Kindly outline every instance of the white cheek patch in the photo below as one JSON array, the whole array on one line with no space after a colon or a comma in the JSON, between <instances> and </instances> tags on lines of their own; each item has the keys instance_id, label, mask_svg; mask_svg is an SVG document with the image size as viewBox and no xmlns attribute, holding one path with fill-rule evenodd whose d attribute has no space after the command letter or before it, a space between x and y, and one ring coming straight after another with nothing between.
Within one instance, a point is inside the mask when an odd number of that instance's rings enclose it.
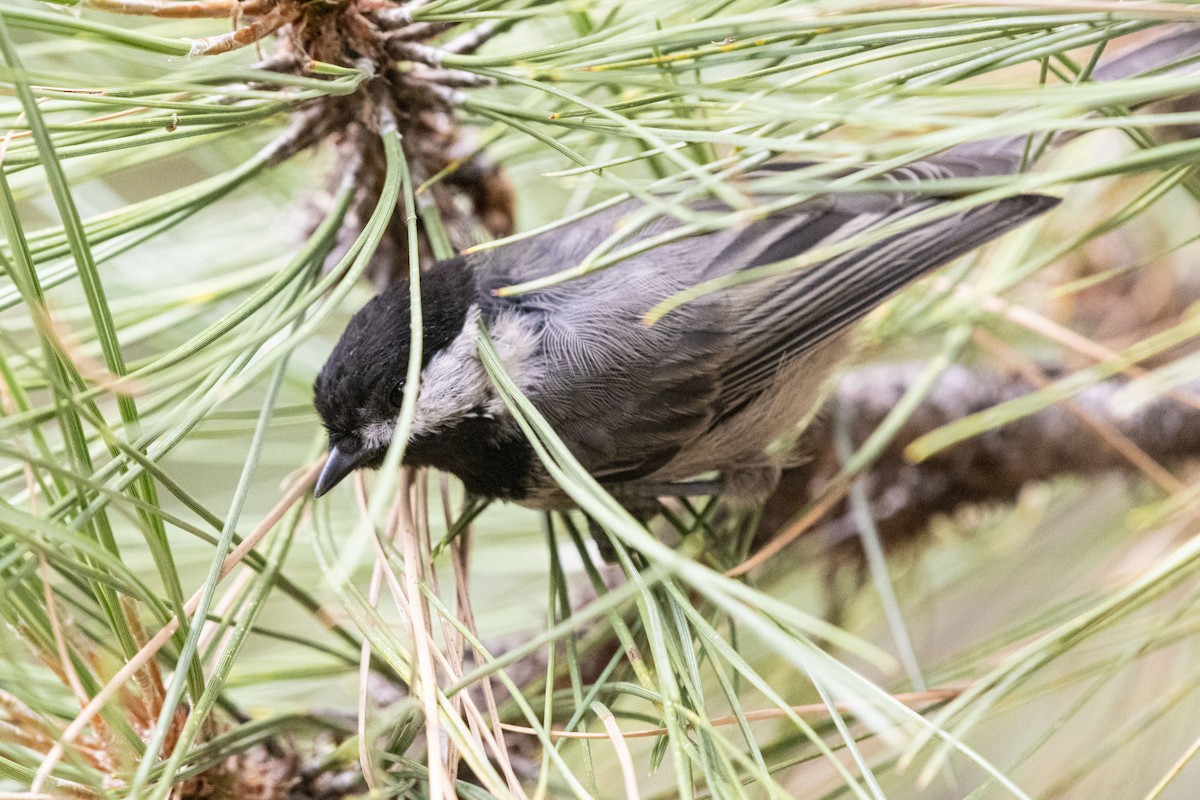
<instances>
[{"instance_id":1,"label":"white cheek patch","mask_svg":"<svg viewBox=\"0 0 1200 800\"><path fill-rule=\"evenodd\" d=\"M503 402L495 393L479 360L476 348L480 311L474 304L467 313L462 332L445 348L434 355L422 371L419 393L412 431L413 436L429 435L453 426L460 420L479 417L492 418L506 413ZM508 372L524 391L538 378L540 371L535 367L538 338L534 327L517 313L501 314L491 326L491 336ZM365 445L385 447L391 442L396 420L370 423L359 432Z\"/></svg>"},{"instance_id":2,"label":"white cheek patch","mask_svg":"<svg viewBox=\"0 0 1200 800\"><path fill-rule=\"evenodd\" d=\"M506 370L517 386L524 391L538 382L541 377L540 360L536 357L540 341L537 329L518 312L501 313L491 325L490 334ZM503 400L493 392L489 392L488 401L485 407L488 416L495 416L506 412Z\"/></svg>"},{"instance_id":3,"label":"white cheek patch","mask_svg":"<svg viewBox=\"0 0 1200 800\"><path fill-rule=\"evenodd\" d=\"M413 428L413 435L429 434L445 428L470 415L473 410L484 403L487 393L487 382L477 358L475 349L480 312L477 306L472 306L468 311L462 332L443 350L434 355L421 373L421 382Z\"/></svg>"}]
</instances>

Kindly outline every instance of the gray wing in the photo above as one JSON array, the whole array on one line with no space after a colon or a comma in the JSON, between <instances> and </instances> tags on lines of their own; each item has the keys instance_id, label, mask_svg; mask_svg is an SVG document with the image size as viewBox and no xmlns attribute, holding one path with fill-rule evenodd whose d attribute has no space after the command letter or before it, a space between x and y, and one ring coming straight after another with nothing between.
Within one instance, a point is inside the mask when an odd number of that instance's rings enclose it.
<instances>
[{"instance_id":1,"label":"gray wing","mask_svg":"<svg viewBox=\"0 0 1200 800\"><path fill-rule=\"evenodd\" d=\"M651 326L644 325L645 313L667 298L706 279L778 261L931 208L942 201L897 191L820 197L737 231L720 231L661 246L595 274L541 291L494 302L498 308L528 315L542 330L542 383L529 395L585 467L602 480L617 482L646 477L671 460L682 448L768 386L781 365L810 351L843 330L895 292L931 270L1043 212L1057 201L1041 196L1017 196L928 223L785 276L709 294L685 305ZM610 212L491 252L483 285L485 290L569 268L608 234L621 216Z\"/></svg>"},{"instance_id":2,"label":"gray wing","mask_svg":"<svg viewBox=\"0 0 1200 800\"><path fill-rule=\"evenodd\" d=\"M770 384L781 365L822 345L901 289L932 270L976 248L1055 206L1058 199L1039 195L1020 195L980 206L896 233L882 240L778 278L763 280L736 291L731 331L736 331L736 352L724 368L718 406L722 415L732 414ZM848 195L825 200L819 213L777 223L767 220L747 230L715 258L711 269L720 274L731 261L740 269L772 263L821 245L842 241L862 230L882 227L931 209L943 201L931 198L907 200L896 194L888 207L886 195ZM817 241L814 232L833 231Z\"/></svg>"},{"instance_id":3,"label":"gray wing","mask_svg":"<svg viewBox=\"0 0 1200 800\"><path fill-rule=\"evenodd\" d=\"M518 312L540 330L540 379L528 394L586 469L607 482L633 480L654 471L706 428L714 418L719 388L717 377L734 344L728 335L725 298L707 297L658 324L646 327L642 317L659 302L692 285L708 264L703 252L696 249L694 239L656 249L606 270L543 291L492 301L487 314ZM493 251L481 270L483 292L530 277L549 274L574 265L611 231L617 215L591 218L545 235Z\"/></svg>"}]
</instances>

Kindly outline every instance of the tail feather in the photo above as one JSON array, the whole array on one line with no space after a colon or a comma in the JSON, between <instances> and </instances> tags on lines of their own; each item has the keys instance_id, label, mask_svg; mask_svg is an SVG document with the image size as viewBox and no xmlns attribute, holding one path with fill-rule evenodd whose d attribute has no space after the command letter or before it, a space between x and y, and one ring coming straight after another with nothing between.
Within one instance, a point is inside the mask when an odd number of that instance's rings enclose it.
<instances>
[{"instance_id":1,"label":"tail feather","mask_svg":"<svg viewBox=\"0 0 1200 800\"><path fill-rule=\"evenodd\" d=\"M1101 62L1092 73L1092 80L1105 82L1146 75L1180 71L1196 67L1196 59L1200 57L1200 25L1181 26L1174 32Z\"/></svg>"},{"instance_id":2,"label":"tail feather","mask_svg":"<svg viewBox=\"0 0 1200 800\"><path fill-rule=\"evenodd\" d=\"M1181 26L1174 32L1101 62L1091 74L1091 81L1108 82L1146 75L1200 69L1200 25ZM1016 135L978 140L953 147L930 160L956 174L987 175L1003 175L1018 171L1024 158L1027 136ZM1054 144L1061 144L1073 136L1070 131L1055 135Z\"/></svg>"},{"instance_id":3,"label":"tail feather","mask_svg":"<svg viewBox=\"0 0 1200 800\"><path fill-rule=\"evenodd\" d=\"M774 281L765 281L757 291L761 298L741 319L743 341L747 343L726 373L721 395L746 398L773 379L783 353L791 357L814 349L856 322L886 299L933 270L1040 215L1058 203L1057 198L1040 195L1018 195L980 206L897 234ZM933 207L937 201L904 205L881 225ZM801 235L799 253L809 242Z\"/></svg>"}]
</instances>

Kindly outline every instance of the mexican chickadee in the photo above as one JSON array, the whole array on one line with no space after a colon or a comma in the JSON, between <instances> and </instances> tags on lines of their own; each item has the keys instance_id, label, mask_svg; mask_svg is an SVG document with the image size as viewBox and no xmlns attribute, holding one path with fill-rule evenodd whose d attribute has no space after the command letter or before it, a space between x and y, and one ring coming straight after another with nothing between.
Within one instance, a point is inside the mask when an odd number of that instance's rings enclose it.
<instances>
[{"instance_id":1,"label":"mexican chickadee","mask_svg":"<svg viewBox=\"0 0 1200 800\"><path fill-rule=\"evenodd\" d=\"M633 200L540 235L437 264L422 274L423 359L416 413L404 463L442 469L458 476L470 492L539 508L569 507L488 379L475 347L480 321L489 332L507 371L587 470L601 482L623 492L677 483L718 471L724 496L753 502L772 491L784 462L772 446L809 416L832 372L845 357L853 324L897 291L930 271L1049 210L1058 200L1040 195L1015 195L913 227L803 269L710 293L647 325L643 316L662 301L705 281L785 259L935 208L950 198L911 190L921 180L1006 174L1020 170L1027 139L1018 137L969 143L889 173L890 190L818 196L740 229L715 231L655 247L604 270L545 289L505 299L493 290L550 275L576 265L639 207ZM385 289L354 316L315 383L315 405L329 433L329 457L315 487L319 497L357 468L380 466L390 443L403 393L410 348L408 283ZM1200 51L1200 28L1189 27L1102 65L1092 78L1109 80L1149 72ZM679 223L662 216L630 237L629 242L662 233Z\"/></svg>"}]
</instances>

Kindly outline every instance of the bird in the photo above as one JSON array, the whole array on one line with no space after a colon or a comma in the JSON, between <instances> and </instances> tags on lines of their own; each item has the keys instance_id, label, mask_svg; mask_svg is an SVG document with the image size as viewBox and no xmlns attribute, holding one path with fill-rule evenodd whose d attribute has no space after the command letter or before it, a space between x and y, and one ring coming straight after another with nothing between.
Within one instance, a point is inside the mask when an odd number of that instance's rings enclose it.
<instances>
[{"instance_id":1,"label":"bird","mask_svg":"<svg viewBox=\"0 0 1200 800\"><path fill-rule=\"evenodd\" d=\"M703 486L735 504L752 505L770 495L783 468L800 456L780 446L818 407L831 376L850 354L855 326L866 314L918 278L1049 211L1060 201L1049 195L1019 194L941 213L959 195L921 190L921 181L1010 174L1022 170L1028 138L1018 135L969 142L884 174L884 189L819 194L739 228L715 230L647 248L603 270L527 292L505 295L502 288L539 280L575 266L644 207L636 198L541 233L438 262L420 275L422 323L421 369L415 411L403 463L450 472L474 495L546 510L571 508L570 499L554 482L489 379L476 347L485 327L508 374L587 471L618 498L648 498L676 487ZM411 286L404 281L384 289L353 316L314 383L314 404L328 434L329 451L313 492L319 498L356 469L380 467L389 448L405 391L409 357ZM1110 80L1151 72L1200 51L1200 27L1190 26L1099 65L1092 78ZM647 315L666 300L702 284L796 257L887 226L886 233L805 267L707 292L647 325ZM627 242L644 242L681 225L673 216L662 214L629 234ZM729 210L717 199L695 202L697 213ZM776 183L797 165L767 162Z\"/></svg>"}]
</instances>

